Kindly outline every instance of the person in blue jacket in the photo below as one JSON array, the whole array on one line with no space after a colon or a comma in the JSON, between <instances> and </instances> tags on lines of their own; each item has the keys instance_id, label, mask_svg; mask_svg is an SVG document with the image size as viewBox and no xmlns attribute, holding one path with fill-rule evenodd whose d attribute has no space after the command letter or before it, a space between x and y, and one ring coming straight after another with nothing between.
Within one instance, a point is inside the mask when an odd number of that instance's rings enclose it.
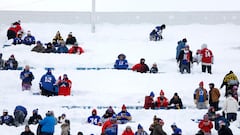
<instances>
[{"instance_id":1,"label":"person in blue jacket","mask_svg":"<svg viewBox=\"0 0 240 135\"><path fill-rule=\"evenodd\" d=\"M173 131L172 135L182 135L182 130L179 128L177 126L174 122L171 126L171 127Z\"/></svg>"},{"instance_id":2,"label":"person in blue jacket","mask_svg":"<svg viewBox=\"0 0 240 135\"><path fill-rule=\"evenodd\" d=\"M163 39L162 34L163 30L167 27L165 26L167 25L163 24L160 26L156 26L155 29L153 29L149 36L150 41L159 41Z\"/></svg>"},{"instance_id":3,"label":"person in blue jacket","mask_svg":"<svg viewBox=\"0 0 240 135\"><path fill-rule=\"evenodd\" d=\"M128 66L128 61L126 59L126 55L124 54L120 54L119 53L118 58L115 62L114 67L116 69L127 69L129 65Z\"/></svg>"},{"instance_id":4,"label":"person in blue jacket","mask_svg":"<svg viewBox=\"0 0 240 135\"><path fill-rule=\"evenodd\" d=\"M14 111L15 123L16 126L19 126L19 124L23 124L26 117L28 113L27 114L27 109L23 106L19 105L17 106L16 106Z\"/></svg>"},{"instance_id":5,"label":"person in blue jacket","mask_svg":"<svg viewBox=\"0 0 240 135\"><path fill-rule=\"evenodd\" d=\"M187 40L188 39L184 38L176 43L179 45L177 45L176 50L176 60L177 60L180 54L181 50L183 50L185 48L187 41Z\"/></svg>"},{"instance_id":6,"label":"person in blue jacket","mask_svg":"<svg viewBox=\"0 0 240 135\"><path fill-rule=\"evenodd\" d=\"M35 42L35 38L36 37L32 36L31 31L28 30L27 32L27 36L25 36L23 40L23 44L28 45L30 45L35 44L36 40Z\"/></svg>"},{"instance_id":7,"label":"person in blue jacket","mask_svg":"<svg viewBox=\"0 0 240 135\"><path fill-rule=\"evenodd\" d=\"M57 95L58 91L56 89L56 80L54 75L52 75L52 71L49 67L49 69L47 69L47 73L42 76L39 84L40 85L41 93L42 95L50 97L48 96L52 96Z\"/></svg>"},{"instance_id":8,"label":"person in blue jacket","mask_svg":"<svg viewBox=\"0 0 240 135\"><path fill-rule=\"evenodd\" d=\"M34 81L34 76L32 72L30 70L30 66L28 65L26 65L24 69L20 74L20 78L22 81L22 88L23 92L25 90L31 90L32 82L33 79Z\"/></svg>"},{"instance_id":9,"label":"person in blue jacket","mask_svg":"<svg viewBox=\"0 0 240 135\"><path fill-rule=\"evenodd\" d=\"M8 110L6 109L4 109L3 112L3 114L0 118L0 125L1 125L5 124L9 126L13 126L14 124L14 120L13 116L8 114Z\"/></svg>"},{"instance_id":10,"label":"person in blue jacket","mask_svg":"<svg viewBox=\"0 0 240 135\"><path fill-rule=\"evenodd\" d=\"M98 125L101 126L102 124L101 125L101 120L100 116L97 115L97 110L95 109L92 110L92 115L88 117L87 122L94 125Z\"/></svg>"},{"instance_id":11,"label":"person in blue jacket","mask_svg":"<svg viewBox=\"0 0 240 135\"><path fill-rule=\"evenodd\" d=\"M17 45L18 44L22 44L23 43L22 34L23 33L19 33L17 36L17 37L14 38L12 44Z\"/></svg>"},{"instance_id":12,"label":"person in blue jacket","mask_svg":"<svg viewBox=\"0 0 240 135\"><path fill-rule=\"evenodd\" d=\"M56 52L59 53L68 53L68 49L69 50L66 45L64 41L61 41L60 44L60 46L58 47Z\"/></svg>"},{"instance_id":13,"label":"person in blue jacket","mask_svg":"<svg viewBox=\"0 0 240 135\"><path fill-rule=\"evenodd\" d=\"M123 104L121 112L120 111L117 115L118 123L124 124L132 120L132 117L130 113L128 112L126 107L125 104Z\"/></svg>"},{"instance_id":14,"label":"person in blue jacket","mask_svg":"<svg viewBox=\"0 0 240 135\"><path fill-rule=\"evenodd\" d=\"M53 135L55 130L55 126L57 123L56 119L55 119L53 111L49 111L46 113L46 117L42 120L39 122L40 128L40 135Z\"/></svg>"}]
</instances>

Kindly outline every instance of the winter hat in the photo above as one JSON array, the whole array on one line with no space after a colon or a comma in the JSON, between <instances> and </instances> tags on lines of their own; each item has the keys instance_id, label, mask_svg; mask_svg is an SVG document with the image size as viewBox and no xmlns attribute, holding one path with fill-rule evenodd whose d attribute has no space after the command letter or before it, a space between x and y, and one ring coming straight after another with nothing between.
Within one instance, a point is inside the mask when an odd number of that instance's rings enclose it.
<instances>
[{"instance_id":1,"label":"winter hat","mask_svg":"<svg viewBox=\"0 0 240 135\"><path fill-rule=\"evenodd\" d=\"M206 45L205 43L201 45L201 49L207 48L207 43Z\"/></svg>"},{"instance_id":2,"label":"winter hat","mask_svg":"<svg viewBox=\"0 0 240 135\"><path fill-rule=\"evenodd\" d=\"M177 127L175 122L171 125L172 129L173 127Z\"/></svg>"},{"instance_id":3,"label":"winter hat","mask_svg":"<svg viewBox=\"0 0 240 135\"><path fill-rule=\"evenodd\" d=\"M160 92L160 95L164 95L164 91L162 89Z\"/></svg>"},{"instance_id":4,"label":"winter hat","mask_svg":"<svg viewBox=\"0 0 240 135\"><path fill-rule=\"evenodd\" d=\"M186 40L188 39L184 38L181 40L186 43L188 41Z\"/></svg>"},{"instance_id":5,"label":"winter hat","mask_svg":"<svg viewBox=\"0 0 240 135\"><path fill-rule=\"evenodd\" d=\"M92 113L97 114L97 110L95 108L94 110L93 108Z\"/></svg>"},{"instance_id":6,"label":"winter hat","mask_svg":"<svg viewBox=\"0 0 240 135\"><path fill-rule=\"evenodd\" d=\"M236 85L234 85L232 89L234 90L238 90L238 86Z\"/></svg>"},{"instance_id":7,"label":"winter hat","mask_svg":"<svg viewBox=\"0 0 240 135\"><path fill-rule=\"evenodd\" d=\"M107 112L112 113L113 113L113 111L112 106L109 106L109 109L108 107Z\"/></svg>"},{"instance_id":8,"label":"winter hat","mask_svg":"<svg viewBox=\"0 0 240 135\"><path fill-rule=\"evenodd\" d=\"M126 107L124 103L122 106L122 110L126 110Z\"/></svg>"},{"instance_id":9,"label":"winter hat","mask_svg":"<svg viewBox=\"0 0 240 135\"><path fill-rule=\"evenodd\" d=\"M210 86L214 87L214 83L209 83L209 87Z\"/></svg>"},{"instance_id":10,"label":"winter hat","mask_svg":"<svg viewBox=\"0 0 240 135\"><path fill-rule=\"evenodd\" d=\"M33 112L34 114L38 114L38 109L34 109Z\"/></svg>"},{"instance_id":11,"label":"winter hat","mask_svg":"<svg viewBox=\"0 0 240 135\"><path fill-rule=\"evenodd\" d=\"M42 45L41 41L38 40L36 43Z\"/></svg>"},{"instance_id":12,"label":"winter hat","mask_svg":"<svg viewBox=\"0 0 240 135\"><path fill-rule=\"evenodd\" d=\"M206 113L203 117L203 119L208 119L208 115Z\"/></svg>"},{"instance_id":13,"label":"winter hat","mask_svg":"<svg viewBox=\"0 0 240 135\"><path fill-rule=\"evenodd\" d=\"M199 86L202 86L203 88L204 84L202 80L199 84Z\"/></svg>"},{"instance_id":14,"label":"winter hat","mask_svg":"<svg viewBox=\"0 0 240 135\"><path fill-rule=\"evenodd\" d=\"M7 109L3 109L3 113L8 113L8 110Z\"/></svg>"},{"instance_id":15,"label":"winter hat","mask_svg":"<svg viewBox=\"0 0 240 135\"><path fill-rule=\"evenodd\" d=\"M156 96L155 95L153 91L151 91L150 96L152 97Z\"/></svg>"},{"instance_id":16,"label":"winter hat","mask_svg":"<svg viewBox=\"0 0 240 135\"><path fill-rule=\"evenodd\" d=\"M220 126L225 125L227 124L222 120L221 120L218 122Z\"/></svg>"},{"instance_id":17,"label":"winter hat","mask_svg":"<svg viewBox=\"0 0 240 135\"><path fill-rule=\"evenodd\" d=\"M126 55L122 53L118 55L118 59L120 59L120 57L123 57L124 60L126 57Z\"/></svg>"},{"instance_id":18,"label":"winter hat","mask_svg":"<svg viewBox=\"0 0 240 135\"><path fill-rule=\"evenodd\" d=\"M65 117L66 117L66 113L65 115L64 113L60 116Z\"/></svg>"},{"instance_id":19,"label":"winter hat","mask_svg":"<svg viewBox=\"0 0 240 135\"><path fill-rule=\"evenodd\" d=\"M72 32L71 32L67 35L72 35Z\"/></svg>"},{"instance_id":20,"label":"winter hat","mask_svg":"<svg viewBox=\"0 0 240 135\"><path fill-rule=\"evenodd\" d=\"M115 114L109 119L112 121L117 121L117 118Z\"/></svg>"},{"instance_id":21,"label":"winter hat","mask_svg":"<svg viewBox=\"0 0 240 135\"><path fill-rule=\"evenodd\" d=\"M174 96L178 96L178 93L174 93Z\"/></svg>"},{"instance_id":22,"label":"winter hat","mask_svg":"<svg viewBox=\"0 0 240 135\"><path fill-rule=\"evenodd\" d=\"M140 124L139 123L137 128L139 129L143 129L142 125Z\"/></svg>"},{"instance_id":23,"label":"winter hat","mask_svg":"<svg viewBox=\"0 0 240 135\"><path fill-rule=\"evenodd\" d=\"M31 31L29 30L28 29L27 34L31 34Z\"/></svg>"},{"instance_id":24,"label":"winter hat","mask_svg":"<svg viewBox=\"0 0 240 135\"><path fill-rule=\"evenodd\" d=\"M67 74L63 74L63 77L68 77Z\"/></svg>"},{"instance_id":25,"label":"winter hat","mask_svg":"<svg viewBox=\"0 0 240 135\"><path fill-rule=\"evenodd\" d=\"M14 58L14 57L13 53L10 57Z\"/></svg>"}]
</instances>

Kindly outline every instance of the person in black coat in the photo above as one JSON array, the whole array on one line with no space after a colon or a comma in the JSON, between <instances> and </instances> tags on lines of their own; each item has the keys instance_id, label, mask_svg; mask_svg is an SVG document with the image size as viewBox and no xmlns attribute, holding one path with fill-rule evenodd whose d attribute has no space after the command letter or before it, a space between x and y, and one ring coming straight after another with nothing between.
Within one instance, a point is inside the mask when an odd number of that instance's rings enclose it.
<instances>
[{"instance_id":1,"label":"person in black coat","mask_svg":"<svg viewBox=\"0 0 240 135\"><path fill-rule=\"evenodd\" d=\"M39 123L40 120L42 120L42 118L40 114L38 114L38 109L34 109L33 111L33 115L29 118L28 124L34 124L34 125Z\"/></svg>"},{"instance_id":2,"label":"person in black coat","mask_svg":"<svg viewBox=\"0 0 240 135\"><path fill-rule=\"evenodd\" d=\"M68 35L67 39L66 40L66 45L73 45L77 42L76 38L72 35L72 33L71 31Z\"/></svg>"},{"instance_id":3,"label":"person in black coat","mask_svg":"<svg viewBox=\"0 0 240 135\"><path fill-rule=\"evenodd\" d=\"M231 130L228 126L226 126L224 121L219 121L220 129L218 131L218 135L233 135L232 131Z\"/></svg>"},{"instance_id":4,"label":"person in black coat","mask_svg":"<svg viewBox=\"0 0 240 135\"><path fill-rule=\"evenodd\" d=\"M25 127L25 131L22 132L21 135L33 135L35 134L31 131L29 126L27 124Z\"/></svg>"},{"instance_id":5,"label":"person in black coat","mask_svg":"<svg viewBox=\"0 0 240 135\"><path fill-rule=\"evenodd\" d=\"M174 95L171 99L169 103L169 109L173 108L174 109L182 109L183 107L182 101L178 94L179 93L174 93Z\"/></svg>"},{"instance_id":6,"label":"person in black coat","mask_svg":"<svg viewBox=\"0 0 240 135\"><path fill-rule=\"evenodd\" d=\"M186 45L184 49L185 50L181 50L178 58L177 57L177 61L179 64L180 71L183 75L183 73L186 68L187 73L190 73L191 71L191 65L193 62L192 52L189 48L189 45Z\"/></svg>"}]
</instances>

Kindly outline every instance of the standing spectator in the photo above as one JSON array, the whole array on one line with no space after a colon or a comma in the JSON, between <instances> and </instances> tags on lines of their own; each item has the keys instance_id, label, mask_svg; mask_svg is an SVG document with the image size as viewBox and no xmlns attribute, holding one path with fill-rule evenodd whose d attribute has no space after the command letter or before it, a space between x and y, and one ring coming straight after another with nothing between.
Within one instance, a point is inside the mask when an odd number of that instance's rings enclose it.
<instances>
[{"instance_id":1,"label":"standing spectator","mask_svg":"<svg viewBox=\"0 0 240 135\"><path fill-rule=\"evenodd\" d=\"M239 109L238 103L236 99L232 97L232 93L228 93L227 97L224 102L222 110L226 112L227 116L227 120L231 122L236 120L237 119L237 115L238 107Z\"/></svg>"},{"instance_id":2,"label":"standing spectator","mask_svg":"<svg viewBox=\"0 0 240 135\"><path fill-rule=\"evenodd\" d=\"M119 53L118 58L115 62L114 67L116 69L127 69L128 67L128 61L126 59L126 55L124 54L120 54Z\"/></svg>"},{"instance_id":3,"label":"standing spectator","mask_svg":"<svg viewBox=\"0 0 240 135\"><path fill-rule=\"evenodd\" d=\"M62 41L64 41L62 37L60 32L58 30L55 36L52 41L53 46L58 46L58 44Z\"/></svg>"},{"instance_id":4,"label":"standing spectator","mask_svg":"<svg viewBox=\"0 0 240 135\"><path fill-rule=\"evenodd\" d=\"M9 57L9 58L5 63L5 69L8 70L16 70L18 67L18 62L15 58L13 54Z\"/></svg>"},{"instance_id":5,"label":"standing spectator","mask_svg":"<svg viewBox=\"0 0 240 135\"><path fill-rule=\"evenodd\" d=\"M6 109L4 109L3 112L3 114L0 118L0 125L1 125L5 124L9 126L13 126L14 124L14 120L13 116L8 114L8 110Z\"/></svg>"},{"instance_id":6,"label":"standing spectator","mask_svg":"<svg viewBox=\"0 0 240 135\"><path fill-rule=\"evenodd\" d=\"M41 42L42 41L37 41L36 44L37 45L33 47L31 51L42 53L46 52L45 51L45 48Z\"/></svg>"},{"instance_id":7,"label":"standing spectator","mask_svg":"<svg viewBox=\"0 0 240 135\"><path fill-rule=\"evenodd\" d=\"M153 130L153 134L151 135L167 135L167 134L163 129L163 127L164 123L162 119L159 119L155 126Z\"/></svg>"},{"instance_id":8,"label":"standing spectator","mask_svg":"<svg viewBox=\"0 0 240 135\"><path fill-rule=\"evenodd\" d=\"M59 79L57 83L59 91L58 89L58 95L60 95L69 96L71 93L71 89L72 83L70 79L68 77L66 73L65 75L64 73L63 78L62 80L60 75Z\"/></svg>"},{"instance_id":9,"label":"standing spectator","mask_svg":"<svg viewBox=\"0 0 240 135\"><path fill-rule=\"evenodd\" d=\"M177 127L176 123L173 123L171 126L171 127L173 131L172 135L182 135L182 130L181 129Z\"/></svg>"},{"instance_id":10,"label":"standing spectator","mask_svg":"<svg viewBox=\"0 0 240 135\"><path fill-rule=\"evenodd\" d=\"M22 135L34 135L34 134L30 129L29 125L27 125L26 124L25 129L21 134Z\"/></svg>"},{"instance_id":11,"label":"standing spectator","mask_svg":"<svg viewBox=\"0 0 240 135\"><path fill-rule=\"evenodd\" d=\"M62 115L58 117L58 121L56 122L60 123L64 123L64 122L66 119L66 114L64 112Z\"/></svg>"},{"instance_id":12,"label":"standing spectator","mask_svg":"<svg viewBox=\"0 0 240 135\"><path fill-rule=\"evenodd\" d=\"M226 123L223 121L219 121L220 129L218 131L218 135L233 135L232 131L231 130L227 125L226 127Z\"/></svg>"},{"instance_id":13,"label":"standing spectator","mask_svg":"<svg viewBox=\"0 0 240 135\"><path fill-rule=\"evenodd\" d=\"M201 53L200 55L201 51L199 48L196 52L196 53L193 57L193 63L196 62L197 64L198 65L201 61Z\"/></svg>"},{"instance_id":14,"label":"standing spectator","mask_svg":"<svg viewBox=\"0 0 240 135\"><path fill-rule=\"evenodd\" d=\"M211 66L213 63L213 54L211 50L207 48L207 44L202 44L201 49L202 47L201 54L200 52L201 56L202 60L201 58L202 66L202 72L206 72L206 70L207 68L207 72L210 74L212 74L212 66Z\"/></svg>"},{"instance_id":15,"label":"standing spectator","mask_svg":"<svg viewBox=\"0 0 240 135\"><path fill-rule=\"evenodd\" d=\"M40 114L38 114L38 109L34 109L32 112L32 116L29 118L28 123L29 124L34 124L34 125L39 123L40 120L41 122L42 118Z\"/></svg>"},{"instance_id":16,"label":"standing spectator","mask_svg":"<svg viewBox=\"0 0 240 135\"><path fill-rule=\"evenodd\" d=\"M168 105L168 100L164 95L164 91L162 90L160 91L160 95L161 96L157 97L156 106L160 109L167 109Z\"/></svg>"},{"instance_id":17,"label":"standing spectator","mask_svg":"<svg viewBox=\"0 0 240 135\"><path fill-rule=\"evenodd\" d=\"M151 108L152 109L156 108L155 107L154 102L154 97L155 95L153 91L152 91L149 96L145 96L144 108L147 109Z\"/></svg>"},{"instance_id":18,"label":"standing spectator","mask_svg":"<svg viewBox=\"0 0 240 135\"><path fill-rule=\"evenodd\" d=\"M183 106L182 101L178 94L179 93L174 93L174 95L171 99L169 103L170 108L169 106L169 108L178 109L183 109Z\"/></svg>"},{"instance_id":19,"label":"standing spectator","mask_svg":"<svg viewBox=\"0 0 240 135\"><path fill-rule=\"evenodd\" d=\"M66 45L75 45L73 44L78 41L76 39L75 36L72 35L72 33L71 31L68 35L68 36L66 40Z\"/></svg>"},{"instance_id":20,"label":"standing spectator","mask_svg":"<svg viewBox=\"0 0 240 135\"><path fill-rule=\"evenodd\" d=\"M33 74L30 70L30 66L28 65L26 65L24 69L20 74L20 78L22 81L22 88L23 92L25 90L31 90L32 82L33 78L34 80L34 75Z\"/></svg>"},{"instance_id":21,"label":"standing spectator","mask_svg":"<svg viewBox=\"0 0 240 135\"><path fill-rule=\"evenodd\" d=\"M41 135L52 135L54 134L55 126L57 123L55 118L54 115L53 111L49 111L46 113L46 117L42 120L39 122L39 123L41 127Z\"/></svg>"},{"instance_id":22,"label":"standing spectator","mask_svg":"<svg viewBox=\"0 0 240 135\"><path fill-rule=\"evenodd\" d=\"M92 111L91 117L90 115L87 119L87 122L94 125L98 125L101 126L102 124L100 120L101 120L100 116L97 115L97 111L98 110L94 109Z\"/></svg>"},{"instance_id":23,"label":"standing spectator","mask_svg":"<svg viewBox=\"0 0 240 135\"><path fill-rule=\"evenodd\" d=\"M147 73L149 70L149 68L147 64L145 64L145 60L146 59L142 58L140 59L140 63L137 64L132 67L132 70L135 71L142 73Z\"/></svg>"},{"instance_id":24,"label":"standing spectator","mask_svg":"<svg viewBox=\"0 0 240 135\"><path fill-rule=\"evenodd\" d=\"M218 131L220 128L219 122L222 121L226 124L225 125L229 127L230 125L229 121L222 115L219 113L217 113L215 118L214 121L214 126L216 131Z\"/></svg>"},{"instance_id":25,"label":"standing spectator","mask_svg":"<svg viewBox=\"0 0 240 135\"><path fill-rule=\"evenodd\" d=\"M143 128L141 124L138 124L137 129L137 130L134 135L148 135L148 134Z\"/></svg>"},{"instance_id":26,"label":"standing spectator","mask_svg":"<svg viewBox=\"0 0 240 135\"><path fill-rule=\"evenodd\" d=\"M57 91L55 91L55 86L56 80L54 76L53 74L52 76L52 72L50 68L46 71L48 72L42 76L39 84L40 85L41 93L42 95L50 97L49 96L57 95Z\"/></svg>"},{"instance_id":27,"label":"standing spectator","mask_svg":"<svg viewBox=\"0 0 240 135\"><path fill-rule=\"evenodd\" d=\"M75 42L73 46L69 49L68 53L73 54L79 54L79 55L85 52L84 51L80 46L79 46L77 42Z\"/></svg>"},{"instance_id":28,"label":"standing spectator","mask_svg":"<svg viewBox=\"0 0 240 135\"><path fill-rule=\"evenodd\" d=\"M27 109L23 106L19 105L15 107L14 114L15 120L15 124L17 127L20 123L22 125L23 124L26 117L28 113L27 114Z\"/></svg>"},{"instance_id":29,"label":"standing spectator","mask_svg":"<svg viewBox=\"0 0 240 135\"><path fill-rule=\"evenodd\" d=\"M160 26L156 26L155 29L151 30L153 31L151 32L149 37L150 41L159 41L163 39L162 32L163 34L163 30L167 27L165 26L167 25L163 24Z\"/></svg>"},{"instance_id":30,"label":"standing spectator","mask_svg":"<svg viewBox=\"0 0 240 135\"><path fill-rule=\"evenodd\" d=\"M117 118L120 124L121 122L121 124L125 124L133 119L132 118L132 117L130 113L128 112L126 107L124 103L122 106L122 110L117 114Z\"/></svg>"},{"instance_id":31,"label":"standing spectator","mask_svg":"<svg viewBox=\"0 0 240 135\"><path fill-rule=\"evenodd\" d=\"M155 127L160 119L159 117L158 119L156 115L154 115L153 119L153 123L151 124L149 128L150 134L151 135L153 135L153 131Z\"/></svg>"},{"instance_id":32,"label":"standing spectator","mask_svg":"<svg viewBox=\"0 0 240 135\"><path fill-rule=\"evenodd\" d=\"M64 41L61 41L59 46L58 47L56 52L59 53L68 53L68 49Z\"/></svg>"},{"instance_id":33,"label":"standing spectator","mask_svg":"<svg viewBox=\"0 0 240 135\"><path fill-rule=\"evenodd\" d=\"M67 118L61 126L61 135L70 135L70 122Z\"/></svg>"},{"instance_id":34,"label":"standing spectator","mask_svg":"<svg viewBox=\"0 0 240 135\"><path fill-rule=\"evenodd\" d=\"M4 68L5 62L2 58L2 53L0 53L0 70L3 70Z\"/></svg>"},{"instance_id":35,"label":"standing spectator","mask_svg":"<svg viewBox=\"0 0 240 135\"><path fill-rule=\"evenodd\" d=\"M130 126L126 126L125 130L123 131L122 135L134 135L134 134Z\"/></svg>"},{"instance_id":36,"label":"standing spectator","mask_svg":"<svg viewBox=\"0 0 240 135\"><path fill-rule=\"evenodd\" d=\"M23 32L21 25L20 26L21 21L19 20L16 22L12 23L12 24L8 30L7 33L8 41L10 39L14 39L20 31L22 34Z\"/></svg>"},{"instance_id":37,"label":"standing spectator","mask_svg":"<svg viewBox=\"0 0 240 135\"><path fill-rule=\"evenodd\" d=\"M187 42L187 40L188 39L184 38L176 43L179 45L177 45L176 50L176 60L178 60L179 56L179 55L182 49L183 50L184 49Z\"/></svg>"},{"instance_id":38,"label":"standing spectator","mask_svg":"<svg viewBox=\"0 0 240 135\"><path fill-rule=\"evenodd\" d=\"M13 40L12 44L14 45L21 44L23 43L22 34L23 33L21 33L17 34L17 35Z\"/></svg>"},{"instance_id":39,"label":"standing spectator","mask_svg":"<svg viewBox=\"0 0 240 135\"><path fill-rule=\"evenodd\" d=\"M23 40L23 44L28 45L36 44L35 43L35 37L33 36L32 35L30 30L27 31L27 36L25 36Z\"/></svg>"},{"instance_id":40,"label":"standing spectator","mask_svg":"<svg viewBox=\"0 0 240 135\"><path fill-rule=\"evenodd\" d=\"M197 108L200 109L207 109L207 105L208 95L207 91L204 87L204 84L202 80L199 84L199 88L196 89L194 93L194 103L195 103Z\"/></svg>"},{"instance_id":41,"label":"standing spectator","mask_svg":"<svg viewBox=\"0 0 240 135\"><path fill-rule=\"evenodd\" d=\"M48 42L50 43L44 44L47 46L44 51L44 53L55 53L56 51L56 50L52 43Z\"/></svg>"},{"instance_id":42,"label":"standing spectator","mask_svg":"<svg viewBox=\"0 0 240 135\"><path fill-rule=\"evenodd\" d=\"M214 108L216 111L220 108L218 107L219 103L220 93L218 89L213 86L215 86L214 83L210 83L209 86L210 90L209 91L209 105L213 107L214 107Z\"/></svg>"},{"instance_id":43,"label":"standing spectator","mask_svg":"<svg viewBox=\"0 0 240 135\"><path fill-rule=\"evenodd\" d=\"M220 87L220 89L223 88L224 85L225 87L226 92L225 90L225 96L227 96L228 90L231 90L233 86L238 86L239 85L239 81L237 76L236 76L232 70L230 70L230 72L224 76L223 82L222 83Z\"/></svg>"},{"instance_id":44,"label":"standing spectator","mask_svg":"<svg viewBox=\"0 0 240 135\"><path fill-rule=\"evenodd\" d=\"M151 68L150 71L150 73L158 73L158 68L156 63L154 63Z\"/></svg>"},{"instance_id":45,"label":"standing spectator","mask_svg":"<svg viewBox=\"0 0 240 135\"><path fill-rule=\"evenodd\" d=\"M206 113L203 118L203 120L201 120L198 126L203 133L205 134L203 135L211 135L211 130L213 127L213 126L212 122L208 119L208 115Z\"/></svg>"},{"instance_id":46,"label":"standing spectator","mask_svg":"<svg viewBox=\"0 0 240 135\"><path fill-rule=\"evenodd\" d=\"M117 118L114 114L113 116L104 123L102 127L102 134L107 135L117 135L118 131Z\"/></svg>"},{"instance_id":47,"label":"standing spectator","mask_svg":"<svg viewBox=\"0 0 240 135\"><path fill-rule=\"evenodd\" d=\"M192 52L193 51L189 50L189 45L186 45L184 49L180 51L179 58L178 56L177 61L179 64L180 71L183 75L183 73L186 68L187 73L191 73L191 65L193 62Z\"/></svg>"},{"instance_id":48,"label":"standing spectator","mask_svg":"<svg viewBox=\"0 0 240 135\"><path fill-rule=\"evenodd\" d=\"M207 113L209 120L214 121L216 117L216 111L214 107L212 106L210 106Z\"/></svg>"},{"instance_id":49,"label":"standing spectator","mask_svg":"<svg viewBox=\"0 0 240 135\"><path fill-rule=\"evenodd\" d=\"M109 106L109 108L107 109L102 117L102 123L103 123L114 115L116 114L112 107L113 106Z\"/></svg>"}]
</instances>

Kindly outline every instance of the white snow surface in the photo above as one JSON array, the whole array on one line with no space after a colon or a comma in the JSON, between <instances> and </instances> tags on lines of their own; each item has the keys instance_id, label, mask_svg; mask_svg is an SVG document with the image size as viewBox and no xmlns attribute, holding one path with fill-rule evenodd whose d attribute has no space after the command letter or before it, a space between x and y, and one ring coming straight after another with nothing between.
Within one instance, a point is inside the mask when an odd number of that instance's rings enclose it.
<instances>
[{"instance_id":1,"label":"white snow surface","mask_svg":"<svg viewBox=\"0 0 240 135\"><path fill-rule=\"evenodd\" d=\"M144 97L153 91L157 97L161 89L164 90L166 96L170 100L174 93L178 93L187 109L179 110L128 110L132 115L134 122L122 125L119 125L118 134L121 134L127 125L131 126L135 133L139 122L149 134L148 129L154 115L156 115L164 120L165 124L163 128L168 134L172 133L170 125L175 122L182 130L184 135L194 135L198 130L198 124L191 121L192 118L201 118L208 110L199 110L194 107L193 98L193 92L197 88L200 81L204 81L204 85L209 91L208 84L212 82L219 88L226 73L232 70L239 76L240 44L240 26L231 24L211 25L202 25L198 24L186 25L177 25L167 26L163 33L164 40L159 42L150 42L148 39L148 34L157 24L138 24L124 25L102 24L97 25L97 31L93 34L90 30L90 25L84 24L78 24L40 23L24 23L23 19L22 27L26 30L30 30L35 37L45 43L51 41L58 29L66 40L68 32L72 32L85 51L83 55L61 54L44 54L31 52L32 46L17 45L0 49L5 60L13 53L21 66L30 65L35 78L33 82L32 91L21 91L21 81L19 77L21 71L0 71L0 80L1 84L0 91L0 111L4 109L8 109L11 115L16 105L22 105L26 107L29 114L26 119L27 121L33 109L38 108L40 114L44 117L47 110L53 110L56 117L64 113L71 122L71 134L75 135L78 131L82 131L86 135L90 134L99 135L101 132L101 127L88 124L86 120L91 113L92 109L70 109L62 108L62 106L93 106L94 108L98 106L118 106L114 110L117 112L121 111L122 104L131 105L144 105ZM214 56L213 75L201 73L201 66L194 63L191 74L180 74L178 71L178 66L175 60L175 55L177 42L183 38L187 38L191 50L195 53L201 46L204 43L208 44L208 48L213 51ZM53 74L57 77L66 73L72 81L72 96L66 96L48 97L33 95L31 93L39 90L38 84L42 75L46 73L45 67L55 67ZM140 58L145 58L149 67L156 62L160 71L165 73L153 74L143 74L127 70L75 70L76 67L112 67L119 53L124 53L127 57L130 67L139 62ZM36 5L39 11L63 11L64 8L59 8L66 3L53 7L54 1L38 0L33 1L27 0L21 1L14 0L10 1L5 1L0 6L0 10L32 10L36 11ZM190 4L186 10L191 10L195 9L208 10L217 8L217 6L211 9L209 5L219 2L220 8L216 10L236 10L237 0L220 1L212 0L202 0L209 3L204 7L197 4ZM1 124L0 129L1 134L6 135L13 135L20 134L24 129L24 125L17 127L9 127ZM0 45L6 44L6 31L11 24L0 24ZM235 135L239 135L240 116L239 111L237 121L233 122L230 127ZM69 3L73 3L71 8L65 8L64 12L78 9L74 3L78 0L68 0ZM225 99L224 96L225 89L220 89L221 94L220 103L220 108ZM59 135L61 131L60 124L55 126L55 135ZM182 9L176 4L176 8L169 6L169 9L173 10L182 11ZM157 8L156 4L148 3L154 6L153 10L158 9L167 8L161 5ZM102 116L106 109L98 109L98 115ZM174 0L163 2L165 3L180 3L180 1ZM31 130L35 132L37 127L34 125L30 125ZM29 5L34 5L28 8L24 8L25 1ZM212 135L218 135L216 130L212 128ZM102 3L98 2L99 6L110 0L102 0ZM197 3L191 0L181 0L184 2ZM230 6L224 6L223 2L229 2ZM120 12L127 7L115 9ZM128 4L130 5L137 0L131 0ZM91 2L88 1L87 7L91 7ZM144 11L150 11L150 8L142 9ZM19 6L12 7L12 2ZM134 11L141 10L135 6ZM103 9L110 10L110 7ZM143 1L139 0L139 4ZM80 0L77 2L84 2ZM83 10L89 10L89 8Z\"/></svg>"}]
</instances>

